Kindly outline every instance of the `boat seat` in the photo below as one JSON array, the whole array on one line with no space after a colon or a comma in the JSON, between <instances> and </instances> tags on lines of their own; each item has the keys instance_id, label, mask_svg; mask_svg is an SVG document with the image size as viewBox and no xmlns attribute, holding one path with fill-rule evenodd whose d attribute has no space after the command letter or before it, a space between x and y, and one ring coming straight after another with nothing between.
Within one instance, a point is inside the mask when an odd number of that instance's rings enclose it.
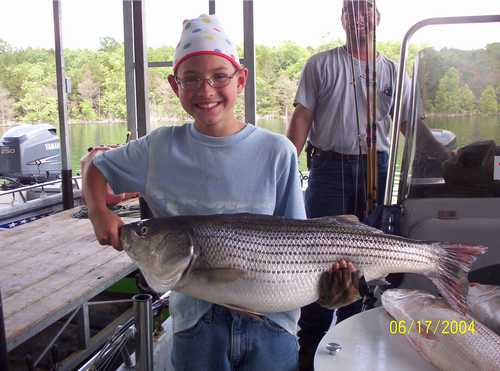
<instances>
[{"instance_id":1,"label":"boat seat","mask_svg":"<svg viewBox=\"0 0 500 371\"><path fill-rule=\"evenodd\" d=\"M478 257L473 266L472 270L484 267L500 261L500 218L470 218L466 217L456 219L448 220L436 218L430 218L422 221L413 226L408 237L421 240L458 242L462 243L483 245L488 247L487 253Z\"/></svg>"},{"instance_id":2,"label":"boat seat","mask_svg":"<svg viewBox=\"0 0 500 371\"><path fill-rule=\"evenodd\" d=\"M403 236L413 239L432 241L455 242L477 245L483 245L488 247L488 252L478 257L471 268L472 273L479 269L500 264L500 198L429 198L427 199L407 199L403 205L403 214L401 220L401 231ZM437 291L432 283L422 275L405 274L402 282L399 287L424 289L436 293Z\"/></svg>"}]
</instances>

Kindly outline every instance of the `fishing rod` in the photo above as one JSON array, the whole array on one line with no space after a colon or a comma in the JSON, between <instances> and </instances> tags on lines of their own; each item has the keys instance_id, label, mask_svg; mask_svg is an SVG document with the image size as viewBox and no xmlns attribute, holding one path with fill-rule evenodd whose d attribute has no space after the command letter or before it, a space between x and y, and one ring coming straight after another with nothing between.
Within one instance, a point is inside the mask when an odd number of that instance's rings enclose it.
<instances>
[{"instance_id":1,"label":"fishing rod","mask_svg":"<svg viewBox=\"0 0 500 371\"><path fill-rule=\"evenodd\" d=\"M357 53L359 56L359 44L356 31L355 33L349 32L349 40L347 50L350 57L350 64L351 70L352 84L354 96L355 115L357 131L358 147L358 154L360 159L362 155L361 141L362 139L360 135L361 130L360 125L359 109L357 84L354 64L353 51L353 45L355 45L357 49ZM348 11L347 18L349 28L351 24L356 24L356 19L351 19L351 15L355 18L354 6L351 2L351 14ZM356 190L356 194L358 194L357 190L359 178L359 164L360 166L359 159L356 164L355 184ZM354 201L354 210L356 213L358 201L358 197L356 196ZM342 187L343 193L344 191L344 187ZM344 195L343 197L343 203L344 201ZM358 69L360 68L358 64ZM345 209L343 206L343 210Z\"/></svg>"},{"instance_id":2,"label":"fishing rod","mask_svg":"<svg viewBox=\"0 0 500 371\"><path fill-rule=\"evenodd\" d=\"M366 193L367 197L366 204L365 216L369 216L374 209L377 198L377 159L376 144L377 140L376 131L376 102L376 60L377 56L376 47L376 24L377 20L376 1L373 0L372 9L372 27L371 29L368 14L368 2L365 3L364 21L365 25L365 47L367 59L365 67L366 83L367 105L367 140L367 172ZM370 63L372 64L371 73L370 72Z\"/></svg>"}]
</instances>

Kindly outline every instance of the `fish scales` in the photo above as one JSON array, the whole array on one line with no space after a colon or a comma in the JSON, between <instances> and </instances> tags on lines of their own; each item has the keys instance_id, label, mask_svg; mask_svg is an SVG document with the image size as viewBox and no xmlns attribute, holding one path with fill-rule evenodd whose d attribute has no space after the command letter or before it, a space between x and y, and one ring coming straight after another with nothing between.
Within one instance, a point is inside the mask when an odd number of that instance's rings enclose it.
<instances>
[{"instance_id":1,"label":"fish scales","mask_svg":"<svg viewBox=\"0 0 500 371\"><path fill-rule=\"evenodd\" d=\"M465 288L462 281L475 256L485 251L483 247L416 241L385 234L373 228L339 217L298 220L269 216L246 214L233 215L187 216L155 219L134 223L122 227L121 236L125 250L142 270L149 284L157 291L172 289L218 304L243 307L255 312L279 312L301 307L317 300L319 296L318 284L322 273L329 270L333 263L341 259L350 259L368 280L380 278L390 273L409 272L428 275L451 304L460 309L464 307L463 297Z\"/></svg>"},{"instance_id":2,"label":"fish scales","mask_svg":"<svg viewBox=\"0 0 500 371\"><path fill-rule=\"evenodd\" d=\"M409 331L404 335L417 352L438 368L445 371L500 371L500 337L468 314L461 314L455 311L440 299L430 294L414 290L394 289L385 291L382 297L382 303L387 312L399 323L403 322L408 326L419 321L423 324L421 328L415 327L415 331Z\"/></svg>"},{"instance_id":3,"label":"fish scales","mask_svg":"<svg viewBox=\"0 0 500 371\"><path fill-rule=\"evenodd\" d=\"M421 244L416 247L409 244L399 247L395 244L390 244L383 240L379 241L365 234L366 238L356 242L354 238L359 238L359 233L348 233L345 227L343 235L331 228L317 228L309 235L304 233L299 229L286 230L280 233L270 233L270 228L257 228L253 233L249 233L246 225L234 225L224 234L222 226L216 225L194 227L195 239L201 244L205 244L211 248L203 251L207 254L207 261L222 265L229 263L234 264L233 257L240 259L239 265L246 269L253 269L254 265L247 265L248 262L256 261L265 264L278 264L282 265L305 264L314 265L313 271L324 272L336 259L349 257L355 263L361 265L367 261L361 258L369 258L371 263L378 258L386 262L396 261L394 262L406 261L410 263L419 263L426 264L433 263L438 259ZM294 256L302 256L301 260L294 260L289 257ZM384 244L391 248L381 248L379 244ZM344 238L331 238L333 234ZM402 252L400 247L409 249ZM393 238L386 241L392 242Z\"/></svg>"}]
</instances>

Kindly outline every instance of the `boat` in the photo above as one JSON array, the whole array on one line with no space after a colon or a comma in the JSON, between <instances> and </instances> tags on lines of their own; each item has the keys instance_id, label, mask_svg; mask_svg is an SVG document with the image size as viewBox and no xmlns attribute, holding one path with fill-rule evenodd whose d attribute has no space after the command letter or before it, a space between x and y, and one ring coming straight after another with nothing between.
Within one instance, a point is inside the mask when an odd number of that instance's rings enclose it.
<instances>
[{"instance_id":1,"label":"boat","mask_svg":"<svg viewBox=\"0 0 500 371\"><path fill-rule=\"evenodd\" d=\"M430 129L430 130L436 140L438 140L442 145L451 150L456 149L457 143L456 138L456 134L449 130L433 128Z\"/></svg>"},{"instance_id":2,"label":"boat","mask_svg":"<svg viewBox=\"0 0 500 371\"><path fill-rule=\"evenodd\" d=\"M22 124L11 128L4 133L0 140L0 229L9 229L38 219L62 210L63 204L61 185L61 162L60 145L55 126L45 123L36 124ZM81 201L81 176L75 176L72 181L73 185L73 199L77 206Z\"/></svg>"}]
</instances>

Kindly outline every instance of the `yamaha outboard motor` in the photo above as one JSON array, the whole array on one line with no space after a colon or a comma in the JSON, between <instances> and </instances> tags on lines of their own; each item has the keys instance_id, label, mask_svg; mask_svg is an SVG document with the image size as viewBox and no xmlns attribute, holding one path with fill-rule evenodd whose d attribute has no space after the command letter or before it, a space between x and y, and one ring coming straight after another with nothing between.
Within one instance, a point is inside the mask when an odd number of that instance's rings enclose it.
<instances>
[{"instance_id":1,"label":"yamaha outboard motor","mask_svg":"<svg viewBox=\"0 0 500 371\"><path fill-rule=\"evenodd\" d=\"M61 169L60 146L59 139L56 134L56 130L54 126L47 124L25 124L9 129L0 139L0 176L18 179L21 183L28 184L56 178L59 176Z\"/></svg>"}]
</instances>

